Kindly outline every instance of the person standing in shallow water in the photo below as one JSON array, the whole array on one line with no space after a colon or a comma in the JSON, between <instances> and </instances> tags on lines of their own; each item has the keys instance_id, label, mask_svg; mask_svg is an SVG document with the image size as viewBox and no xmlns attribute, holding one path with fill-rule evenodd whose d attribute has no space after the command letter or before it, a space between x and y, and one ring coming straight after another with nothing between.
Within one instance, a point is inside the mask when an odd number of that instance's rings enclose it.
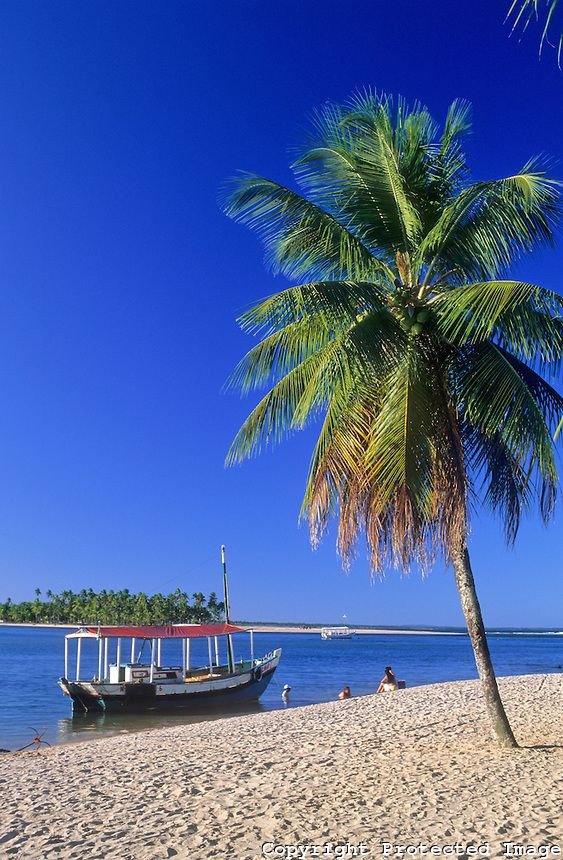
<instances>
[{"instance_id":1,"label":"person standing in shallow water","mask_svg":"<svg viewBox=\"0 0 563 860\"><path fill-rule=\"evenodd\" d=\"M286 705L287 704L289 703L289 694L291 690L291 687L287 684L285 684L282 691L282 699Z\"/></svg>"},{"instance_id":2,"label":"person standing in shallow water","mask_svg":"<svg viewBox=\"0 0 563 860\"><path fill-rule=\"evenodd\" d=\"M391 666L387 666L385 669L385 674L381 680L378 688L377 693L397 690L397 680L395 676Z\"/></svg>"}]
</instances>

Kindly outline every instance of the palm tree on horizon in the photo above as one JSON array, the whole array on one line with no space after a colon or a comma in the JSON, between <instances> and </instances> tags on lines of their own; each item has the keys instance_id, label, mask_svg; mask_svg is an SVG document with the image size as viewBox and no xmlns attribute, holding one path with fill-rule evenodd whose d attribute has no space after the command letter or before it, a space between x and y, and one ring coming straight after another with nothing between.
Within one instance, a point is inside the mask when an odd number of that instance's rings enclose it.
<instances>
[{"instance_id":1,"label":"palm tree on horizon","mask_svg":"<svg viewBox=\"0 0 563 860\"><path fill-rule=\"evenodd\" d=\"M315 116L313 134L292 165L300 192L254 174L240 174L226 189L225 212L262 235L268 267L298 283L256 304L240 316L241 329L261 338L233 371L230 385L247 393L264 387L269 389L241 427L227 456L227 464L239 462L311 422L320 421L320 431L311 461L302 508L316 545L333 515L338 518L337 546L345 565L349 565L361 534L366 538L374 576L390 564L407 571L414 562L426 571L440 551L452 565L493 731L502 745L517 746L499 694L468 554L469 514L476 501L486 502L501 517L507 541L515 540L522 512L536 502L545 521L553 511L557 482L553 432L563 413L563 399L541 374L557 371L563 352L562 298L551 290L506 278L515 259L552 240L561 215L559 183L547 176L540 163L529 161L519 173L500 180L472 182L461 144L470 127L470 105L459 100L452 103L441 131L424 106L367 91L343 106L327 103Z\"/></svg>"}]
</instances>

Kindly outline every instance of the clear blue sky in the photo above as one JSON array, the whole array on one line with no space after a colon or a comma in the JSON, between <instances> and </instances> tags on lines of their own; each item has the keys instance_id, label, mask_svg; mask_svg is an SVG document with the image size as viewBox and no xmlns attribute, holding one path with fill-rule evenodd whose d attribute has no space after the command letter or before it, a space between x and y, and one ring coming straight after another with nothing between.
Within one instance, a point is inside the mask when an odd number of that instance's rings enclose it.
<instances>
[{"instance_id":1,"label":"clear blue sky","mask_svg":"<svg viewBox=\"0 0 563 860\"><path fill-rule=\"evenodd\" d=\"M528 157L543 151L561 159L563 77L550 53L539 63L534 33L521 44L508 37L502 0L401 0L360 0L347 8L340 2L237 0L56 2L5 0L0 13L0 263L0 596L24 600L36 588L220 589L220 543L228 544L234 614L239 618L336 621L345 613L351 622L457 624L462 621L451 573L438 566L425 581L390 571L384 582L371 585L363 551L348 577L341 572L331 532L318 552L311 553L306 529L296 523L312 439L307 433L253 462L227 472L222 465L230 440L252 403L220 392L226 376L250 344L234 324L239 309L284 285L264 271L258 239L220 214L216 200L220 183L241 168L289 182L288 150L302 140L310 111L327 99L344 100L355 88L369 86L423 100L438 117L458 95L474 102L475 132L468 148L476 177L487 178L516 171ZM534 519L523 526L516 550L506 551L495 522L486 513L474 522L471 552L487 624L560 626L562 606L560 516L547 531ZM561 288L562 249L529 259L517 274L556 289Z\"/></svg>"}]
</instances>

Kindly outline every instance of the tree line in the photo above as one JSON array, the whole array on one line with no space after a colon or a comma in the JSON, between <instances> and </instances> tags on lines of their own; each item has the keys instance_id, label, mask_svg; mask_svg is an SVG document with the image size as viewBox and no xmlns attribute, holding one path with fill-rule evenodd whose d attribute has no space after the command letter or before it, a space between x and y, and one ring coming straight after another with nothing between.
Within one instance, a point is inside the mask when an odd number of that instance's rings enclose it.
<instances>
[{"instance_id":1,"label":"tree line","mask_svg":"<svg viewBox=\"0 0 563 860\"><path fill-rule=\"evenodd\" d=\"M43 600L41 590L37 587L34 600L14 602L8 597L4 603L0 602L0 619L5 622L20 623L125 624L200 623L221 622L224 617L224 603L218 600L215 592L211 592L208 597L199 591L190 595L178 588L170 594L157 593L150 596L144 592L132 593L127 589L96 592L92 589L83 589L76 593L71 590L64 590L59 595L47 589Z\"/></svg>"}]
</instances>

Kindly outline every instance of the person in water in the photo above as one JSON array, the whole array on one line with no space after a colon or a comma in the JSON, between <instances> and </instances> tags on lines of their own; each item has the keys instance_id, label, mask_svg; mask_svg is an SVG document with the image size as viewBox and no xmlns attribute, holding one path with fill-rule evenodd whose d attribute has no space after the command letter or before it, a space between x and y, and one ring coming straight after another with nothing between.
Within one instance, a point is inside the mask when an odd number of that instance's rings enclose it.
<instances>
[{"instance_id":1,"label":"person in water","mask_svg":"<svg viewBox=\"0 0 563 860\"><path fill-rule=\"evenodd\" d=\"M345 686L342 691L338 694L338 699L341 700L351 698L351 693L350 688L349 686Z\"/></svg>"},{"instance_id":2,"label":"person in water","mask_svg":"<svg viewBox=\"0 0 563 860\"><path fill-rule=\"evenodd\" d=\"M282 691L282 697L283 701L287 703L289 700L289 694L291 690L291 687L287 684L285 684Z\"/></svg>"},{"instance_id":3,"label":"person in water","mask_svg":"<svg viewBox=\"0 0 563 860\"><path fill-rule=\"evenodd\" d=\"M385 674L381 680L377 691L378 693L397 690L397 680L390 665L385 668Z\"/></svg>"}]
</instances>

